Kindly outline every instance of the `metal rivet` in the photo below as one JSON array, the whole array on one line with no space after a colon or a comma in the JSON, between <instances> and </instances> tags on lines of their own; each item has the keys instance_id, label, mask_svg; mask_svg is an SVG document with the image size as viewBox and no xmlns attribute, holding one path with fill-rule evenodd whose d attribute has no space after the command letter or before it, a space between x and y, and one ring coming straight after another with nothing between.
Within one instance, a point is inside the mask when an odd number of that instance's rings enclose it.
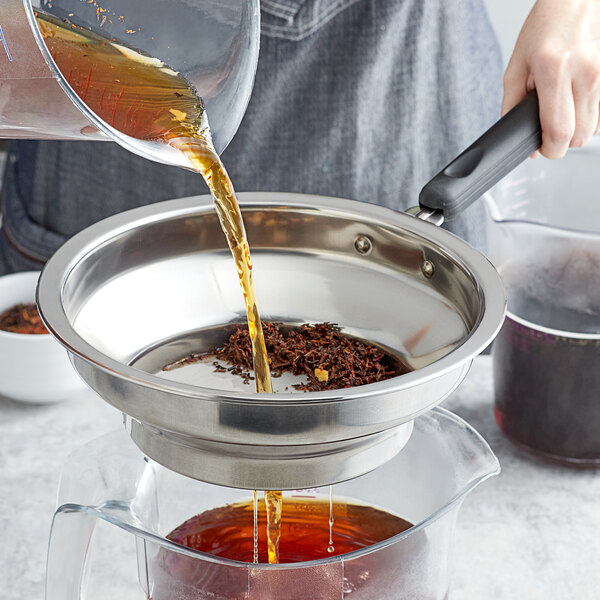
<instances>
[{"instance_id":1,"label":"metal rivet","mask_svg":"<svg viewBox=\"0 0 600 600\"><path fill-rule=\"evenodd\" d=\"M433 263L428 260L425 260L422 265L421 269L423 274L426 278L430 278L433 276L434 272L434 267Z\"/></svg>"},{"instance_id":2,"label":"metal rivet","mask_svg":"<svg viewBox=\"0 0 600 600\"><path fill-rule=\"evenodd\" d=\"M359 235L355 240L354 245L357 252L362 255L368 255L372 250L373 245L369 237L363 235Z\"/></svg>"}]
</instances>

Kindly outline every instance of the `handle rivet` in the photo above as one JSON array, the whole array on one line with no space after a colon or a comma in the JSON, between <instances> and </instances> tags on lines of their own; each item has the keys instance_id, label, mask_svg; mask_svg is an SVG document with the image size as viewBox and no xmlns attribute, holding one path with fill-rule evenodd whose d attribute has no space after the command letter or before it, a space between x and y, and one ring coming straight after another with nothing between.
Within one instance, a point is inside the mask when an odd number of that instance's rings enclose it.
<instances>
[{"instance_id":1,"label":"handle rivet","mask_svg":"<svg viewBox=\"0 0 600 600\"><path fill-rule=\"evenodd\" d=\"M362 255L368 255L372 250L373 246L372 242L369 237L364 235L360 235L355 239L354 246L357 252Z\"/></svg>"},{"instance_id":2,"label":"handle rivet","mask_svg":"<svg viewBox=\"0 0 600 600\"><path fill-rule=\"evenodd\" d=\"M434 272L434 267L433 263L428 260L425 260L422 265L421 269L423 274L426 278L430 278L433 276Z\"/></svg>"}]
</instances>

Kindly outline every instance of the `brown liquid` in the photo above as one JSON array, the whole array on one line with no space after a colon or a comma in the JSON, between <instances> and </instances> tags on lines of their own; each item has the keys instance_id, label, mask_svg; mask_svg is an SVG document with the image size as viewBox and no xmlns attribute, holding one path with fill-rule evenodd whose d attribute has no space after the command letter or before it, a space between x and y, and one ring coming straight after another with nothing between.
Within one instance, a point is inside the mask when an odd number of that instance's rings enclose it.
<instances>
[{"instance_id":1,"label":"brown liquid","mask_svg":"<svg viewBox=\"0 0 600 600\"><path fill-rule=\"evenodd\" d=\"M217 212L235 262L246 305L249 329L252 341L256 386L258 392L272 392L269 366L253 283L251 258L242 218L231 182L219 157L213 148L202 101L184 77L157 59L147 56L136 50L98 36L84 29L37 11L37 22L49 51L61 72L82 101L105 122L126 135L139 140L163 142L180 151L187 157L191 169L201 173L212 192Z\"/></svg>"},{"instance_id":2,"label":"brown liquid","mask_svg":"<svg viewBox=\"0 0 600 600\"><path fill-rule=\"evenodd\" d=\"M286 497L283 518L280 522L279 563L290 563L321 559L354 551L377 543L404 531L412 526L409 522L387 512L366 505L335 501L332 505L332 512L335 525L332 533L333 551L329 552L330 528L330 499L322 500L308 498ZM253 502L249 501L230 505L209 510L186 521L167 536L171 540L196 550L235 560L253 563L254 548ZM266 534L259 533L258 552L258 562L263 563L269 562ZM258 521L263 524L266 519L265 502L258 500Z\"/></svg>"},{"instance_id":3,"label":"brown liquid","mask_svg":"<svg viewBox=\"0 0 600 600\"><path fill-rule=\"evenodd\" d=\"M267 525L266 530L268 563L279 563L279 547L281 535L282 499L282 491L265 491L266 519Z\"/></svg>"}]
</instances>

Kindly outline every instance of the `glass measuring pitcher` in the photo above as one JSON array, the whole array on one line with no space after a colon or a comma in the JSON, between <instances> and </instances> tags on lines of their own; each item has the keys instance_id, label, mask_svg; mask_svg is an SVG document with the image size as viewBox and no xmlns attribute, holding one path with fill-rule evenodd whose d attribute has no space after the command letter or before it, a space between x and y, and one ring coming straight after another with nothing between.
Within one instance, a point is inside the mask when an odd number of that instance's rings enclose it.
<instances>
[{"instance_id":1,"label":"glass measuring pitcher","mask_svg":"<svg viewBox=\"0 0 600 600\"><path fill-rule=\"evenodd\" d=\"M506 321L493 346L495 408L498 425L508 437L522 447L542 457L572 466L600 466L600 260L600 204L597 199L600 146L596 139L588 148L570 151L560 162L538 160L525 162L487 195L489 256L501 274L507 292L508 308Z\"/></svg>"},{"instance_id":2,"label":"glass measuring pitcher","mask_svg":"<svg viewBox=\"0 0 600 600\"><path fill-rule=\"evenodd\" d=\"M184 165L180 152L171 151L166 144L144 142L129 135L121 125L113 126L109 121L121 123L134 121L139 106L122 106L123 90L116 85L105 88L99 102L106 110L103 119L86 104L86 93L97 84L98 61L92 53L83 55L85 62L61 72L56 62L60 57L45 45L39 23L52 24L52 36L64 38L67 44L76 41L79 34L89 32L90 38L83 41L93 50L93 40L109 43L118 55L125 54L139 62L151 60L181 74L203 100L210 123L215 148L220 152L227 146L238 127L250 97L258 56L259 34L259 1L254 0L93 0L3 0L0 10L0 137L45 139L112 139L132 151L165 163Z\"/></svg>"},{"instance_id":3,"label":"glass measuring pitcher","mask_svg":"<svg viewBox=\"0 0 600 600\"><path fill-rule=\"evenodd\" d=\"M73 455L63 473L59 495L59 507L54 516L47 565L46 600L104 599L199 600L287 600L392 599L404 598L433 600L446 598L449 590L448 562L456 516L465 496L483 481L500 470L497 460L484 440L469 425L448 411L435 409L415 420L413 433L406 447L393 459L369 474L333 487L334 500L343 498L380 508L410 521L415 526L380 543L346 554L312 561L274 565L240 562L192 550L166 539L165 535L197 513L252 497L249 491L211 485L178 475L143 457L125 431L108 434L88 444ZM286 519L286 495L329 499L329 488L285 492L281 522ZM332 538L335 546L337 533L334 519Z\"/></svg>"}]
</instances>

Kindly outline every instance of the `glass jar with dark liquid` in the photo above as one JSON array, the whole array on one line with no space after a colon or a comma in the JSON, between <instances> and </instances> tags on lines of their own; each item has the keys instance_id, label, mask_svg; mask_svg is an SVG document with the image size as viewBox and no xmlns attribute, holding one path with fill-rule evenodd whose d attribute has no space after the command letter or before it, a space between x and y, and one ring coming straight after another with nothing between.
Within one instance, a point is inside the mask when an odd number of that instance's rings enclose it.
<instances>
[{"instance_id":1,"label":"glass jar with dark liquid","mask_svg":"<svg viewBox=\"0 0 600 600\"><path fill-rule=\"evenodd\" d=\"M575 334L548 328L531 323L509 312L502 329L493 346L495 398L495 415L499 426L510 439L522 448L548 460L572 466L600 467L600 340L598 335Z\"/></svg>"},{"instance_id":2,"label":"glass jar with dark liquid","mask_svg":"<svg viewBox=\"0 0 600 600\"><path fill-rule=\"evenodd\" d=\"M597 148L567 154L564 164L548 166L544 161L528 161L487 198L489 212L488 237L490 257L502 276L507 291L508 311L504 326L492 346L496 419L499 426L511 441L532 454L553 462L576 467L600 467L600 213L595 196Z\"/></svg>"}]
</instances>

